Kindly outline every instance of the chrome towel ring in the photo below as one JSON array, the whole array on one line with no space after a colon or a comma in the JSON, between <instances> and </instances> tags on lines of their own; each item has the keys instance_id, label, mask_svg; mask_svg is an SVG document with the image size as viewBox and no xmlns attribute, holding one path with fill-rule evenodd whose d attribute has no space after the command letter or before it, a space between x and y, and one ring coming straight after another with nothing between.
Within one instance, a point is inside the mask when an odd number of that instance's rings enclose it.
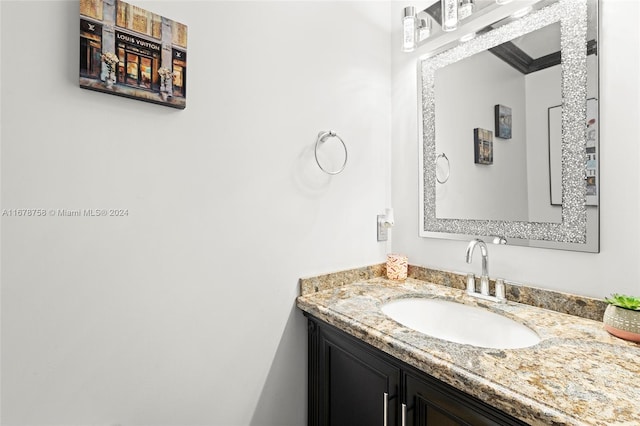
<instances>
[{"instance_id":1,"label":"chrome towel ring","mask_svg":"<svg viewBox=\"0 0 640 426\"><path fill-rule=\"evenodd\" d=\"M319 133L316 141L315 148L315 159L317 163L321 170L328 174L332 175L336 175L342 172L346 166L348 155L347 147L345 143L335 132L330 130L331 131L323 131ZM318 148L320 144L325 142L329 137L334 137L338 139L341 143L343 147L345 156L344 161L342 165L339 169L335 171L331 171L326 169L321 164L318 158Z\"/></svg>"},{"instance_id":2,"label":"chrome towel ring","mask_svg":"<svg viewBox=\"0 0 640 426\"><path fill-rule=\"evenodd\" d=\"M447 182L450 176L450 164L449 160L444 152L439 154L438 154L435 161L436 163L436 174L435 172L436 179L438 183L443 184ZM442 179L438 174L437 169L438 161L441 157L442 158L446 161L446 170L445 175Z\"/></svg>"}]
</instances>

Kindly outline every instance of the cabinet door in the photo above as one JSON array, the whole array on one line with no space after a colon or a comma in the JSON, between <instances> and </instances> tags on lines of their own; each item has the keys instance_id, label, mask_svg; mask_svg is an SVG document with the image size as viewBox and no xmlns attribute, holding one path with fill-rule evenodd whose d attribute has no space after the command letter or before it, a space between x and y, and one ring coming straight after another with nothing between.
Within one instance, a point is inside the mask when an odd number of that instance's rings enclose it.
<instances>
[{"instance_id":1,"label":"cabinet door","mask_svg":"<svg viewBox=\"0 0 640 426\"><path fill-rule=\"evenodd\" d=\"M308 426L473 426L526 426L527 424L492 407L484 402L406 364L322 321L309 317L308 347L309 365L308 388L309 395L308 412Z\"/></svg>"},{"instance_id":2,"label":"cabinet door","mask_svg":"<svg viewBox=\"0 0 640 426\"><path fill-rule=\"evenodd\" d=\"M517 425L526 425L526 424L493 408L482 402L429 376L406 374L404 378L405 382L406 419L405 426L462 426Z\"/></svg>"},{"instance_id":3,"label":"cabinet door","mask_svg":"<svg viewBox=\"0 0 640 426\"><path fill-rule=\"evenodd\" d=\"M396 426L398 417L400 369L377 354L366 345L346 335L323 324L319 331L318 347L319 351L317 383L318 387L317 397L319 421L314 424L332 426Z\"/></svg>"}]
</instances>

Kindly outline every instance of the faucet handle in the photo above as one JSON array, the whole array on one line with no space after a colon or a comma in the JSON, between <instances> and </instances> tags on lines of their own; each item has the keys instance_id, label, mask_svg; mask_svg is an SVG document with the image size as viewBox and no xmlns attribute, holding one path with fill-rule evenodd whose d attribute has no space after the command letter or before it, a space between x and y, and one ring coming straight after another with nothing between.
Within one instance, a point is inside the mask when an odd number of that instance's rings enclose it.
<instances>
[{"instance_id":1,"label":"faucet handle","mask_svg":"<svg viewBox=\"0 0 640 426\"><path fill-rule=\"evenodd\" d=\"M498 300L503 302L506 301L505 287L504 280L500 278L498 278L497 280L496 278L495 289L495 295Z\"/></svg>"},{"instance_id":2,"label":"faucet handle","mask_svg":"<svg viewBox=\"0 0 640 426\"><path fill-rule=\"evenodd\" d=\"M473 273L469 273L468 275L467 273L466 289L468 293L475 293L475 276Z\"/></svg>"},{"instance_id":3,"label":"faucet handle","mask_svg":"<svg viewBox=\"0 0 640 426\"><path fill-rule=\"evenodd\" d=\"M487 296L489 295L489 277L485 275L483 275L482 277L481 275L480 290L480 294Z\"/></svg>"}]
</instances>

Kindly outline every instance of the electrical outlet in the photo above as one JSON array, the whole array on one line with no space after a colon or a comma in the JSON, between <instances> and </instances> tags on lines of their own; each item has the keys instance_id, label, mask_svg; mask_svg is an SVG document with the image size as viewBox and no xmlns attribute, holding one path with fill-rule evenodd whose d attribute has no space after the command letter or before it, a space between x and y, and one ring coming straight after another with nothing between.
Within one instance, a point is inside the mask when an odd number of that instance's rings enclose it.
<instances>
[{"instance_id":1,"label":"electrical outlet","mask_svg":"<svg viewBox=\"0 0 640 426\"><path fill-rule=\"evenodd\" d=\"M377 218L377 241L387 241L388 237L388 228L384 226L384 221L385 215L378 215Z\"/></svg>"}]
</instances>

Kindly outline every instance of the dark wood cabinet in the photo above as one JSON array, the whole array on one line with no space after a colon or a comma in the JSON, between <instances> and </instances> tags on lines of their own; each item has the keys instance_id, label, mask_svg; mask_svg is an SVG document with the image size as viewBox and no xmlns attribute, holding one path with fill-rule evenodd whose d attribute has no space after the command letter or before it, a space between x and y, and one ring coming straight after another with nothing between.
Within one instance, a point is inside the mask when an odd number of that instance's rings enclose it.
<instances>
[{"instance_id":1,"label":"dark wood cabinet","mask_svg":"<svg viewBox=\"0 0 640 426\"><path fill-rule=\"evenodd\" d=\"M396 426L398 415L397 411L400 388L401 371L399 367L380 356L375 349L331 328L326 324L320 325L316 320L310 320L309 325L310 358L309 383L310 392L309 407L309 425L356 426Z\"/></svg>"},{"instance_id":2,"label":"dark wood cabinet","mask_svg":"<svg viewBox=\"0 0 640 426\"><path fill-rule=\"evenodd\" d=\"M309 389L308 426L401 426L516 425L521 426L526 424L455 388L418 370L366 343L308 314L309 369Z\"/></svg>"},{"instance_id":3,"label":"dark wood cabinet","mask_svg":"<svg viewBox=\"0 0 640 426\"><path fill-rule=\"evenodd\" d=\"M514 425L525 425L527 424L508 415L473 397L435 378L407 366L403 375L404 390L403 394L406 407L406 425L419 426L464 426L471 425L475 426Z\"/></svg>"}]
</instances>

